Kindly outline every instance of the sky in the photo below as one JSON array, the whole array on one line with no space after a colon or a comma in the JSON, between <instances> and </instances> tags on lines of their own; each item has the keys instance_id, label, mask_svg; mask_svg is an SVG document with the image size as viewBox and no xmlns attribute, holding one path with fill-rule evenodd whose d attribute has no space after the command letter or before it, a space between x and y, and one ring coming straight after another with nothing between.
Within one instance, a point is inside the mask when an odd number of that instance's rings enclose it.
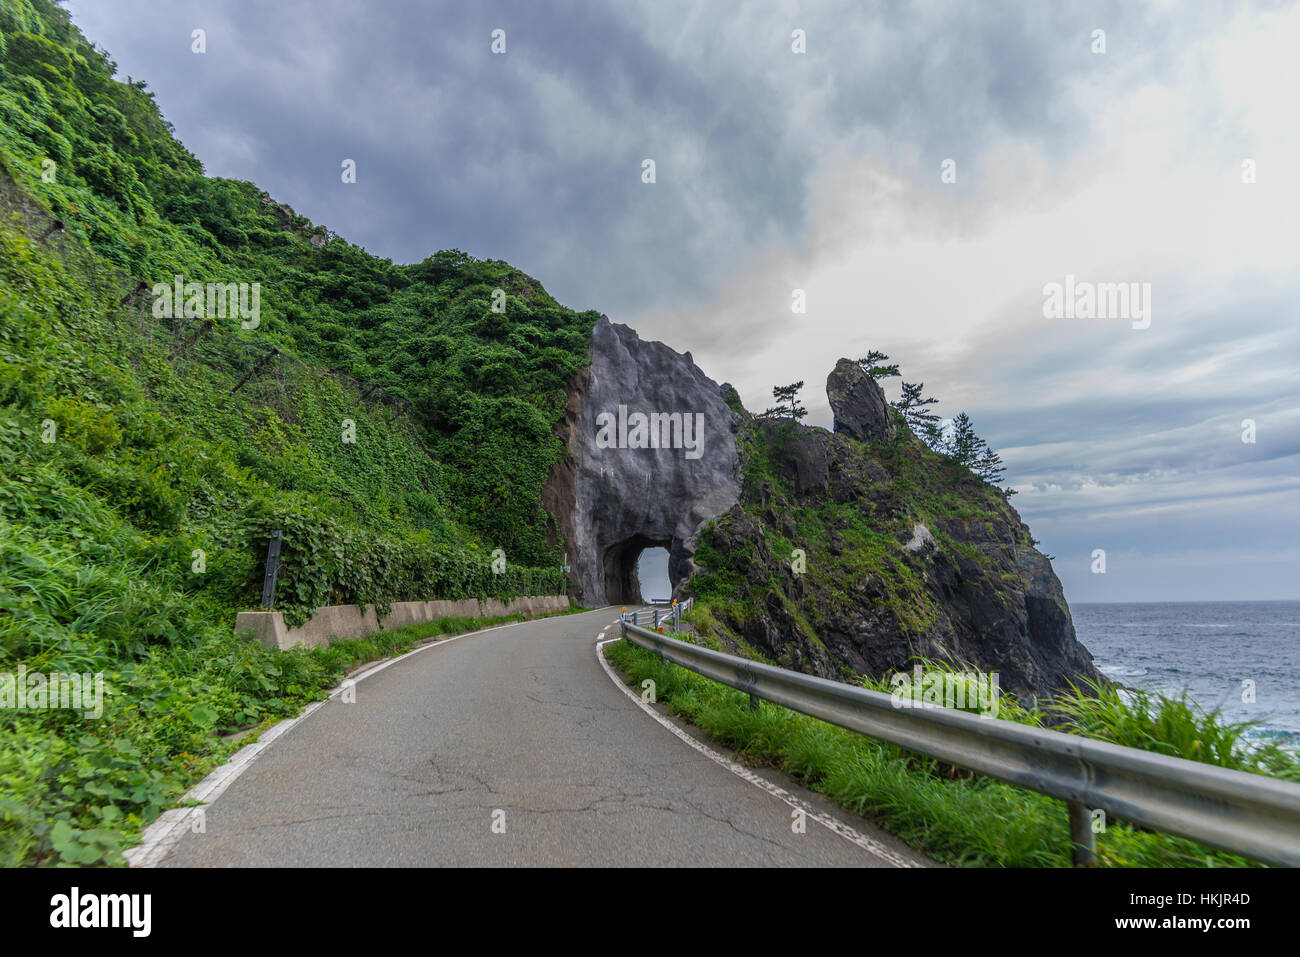
<instances>
[{"instance_id":1,"label":"sky","mask_svg":"<svg viewBox=\"0 0 1300 957\"><path fill-rule=\"evenodd\" d=\"M637 573L643 599L647 601L670 599L672 591L668 571L669 554L667 550L661 547L644 549L638 558Z\"/></svg>"},{"instance_id":2,"label":"sky","mask_svg":"<svg viewBox=\"0 0 1300 957\"><path fill-rule=\"evenodd\" d=\"M255 5L235 0L67 0L74 22L118 63L119 76L145 80L179 137L213 175L253 181L297 211L377 255L413 263L444 247L513 263L574 309L596 309L692 357L714 380L733 382L749 409L767 408L772 386L803 379L809 424L832 426L823 382L837 359L882 349L951 416L964 410L1005 462L1014 501L1074 601L1300 599L1300 131L1293 97L1300 84L1300 4L1259 2L779 3L441 3L428 0L287 0ZM1050 313L1047 289L1137 283L1129 313L1100 318ZM342 183L343 160L356 161L356 183ZM193 30L205 30L206 53L193 52ZM505 52L492 52L496 29L504 30ZM654 183L643 182L644 160L654 160Z\"/></svg>"}]
</instances>

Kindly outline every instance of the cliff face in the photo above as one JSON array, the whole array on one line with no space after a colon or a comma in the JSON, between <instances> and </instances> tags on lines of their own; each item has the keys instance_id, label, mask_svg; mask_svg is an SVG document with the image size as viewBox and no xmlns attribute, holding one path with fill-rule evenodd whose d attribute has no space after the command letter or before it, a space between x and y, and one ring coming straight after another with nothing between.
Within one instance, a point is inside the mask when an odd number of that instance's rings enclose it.
<instances>
[{"instance_id":1,"label":"cliff face","mask_svg":"<svg viewBox=\"0 0 1300 957\"><path fill-rule=\"evenodd\" d=\"M699 559L705 570L692 584L714 618L717 630L788 667L837 679L849 673L879 676L910 669L918 658L949 661L967 668L998 673L1003 690L1042 696L1082 677L1097 678L1089 652L1078 642L1061 587L1046 557L1035 549L1028 529L1000 491L926 448L888 407L876 381L841 361L828 383L837 433L778 420L748 418L741 431L745 480L741 501L701 536Z\"/></svg>"},{"instance_id":2,"label":"cliff face","mask_svg":"<svg viewBox=\"0 0 1300 957\"><path fill-rule=\"evenodd\" d=\"M1002 689L1041 696L1077 677L1096 677L1089 652L1078 642L1059 582L1004 493L930 450L911 434L876 383L849 360L841 360L827 380L836 431L732 412L721 389L690 359L602 317L593 331L591 366L572 381L562 434L569 458L552 470L544 501L566 543L580 599L588 604L638 602L635 561L644 546L668 547L674 595L696 594L701 627L734 648L747 647L790 668L833 678L907 671L921 657L999 673ZM691 414L700 425L699 449L635 447L634 412Z\"/></svg>"},{"instance_id":3,"label":"cliff face","mask_svg":"<svg viewBox=\"0 0 1300 957\"><path fill-rule=\"evenodd\" d=\"M634 564L643 547L662 546L669 550L669 573L675 590L694 573L693 556L697 534L704 523L725 513L739 498L740 465L735 436L741 418L728 407L719 388L690 359L661 343L642 341L632 329L601 317L593 329L590 365L571 383L561 437L569 455L551 471L542 500L564 540L579 600L590 605L640 602Z\"/></svg>"}]
</instances>

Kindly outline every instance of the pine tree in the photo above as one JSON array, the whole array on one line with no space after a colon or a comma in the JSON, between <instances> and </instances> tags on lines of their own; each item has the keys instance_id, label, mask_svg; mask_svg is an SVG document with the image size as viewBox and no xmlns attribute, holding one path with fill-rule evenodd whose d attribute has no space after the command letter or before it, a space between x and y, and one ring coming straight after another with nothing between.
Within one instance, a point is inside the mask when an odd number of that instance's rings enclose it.
<instances>
[{"instance_id":1,"label":"pine tree","mask_svg":"<svg viewBox=\"0 0 1300 957\"><path fill-rule=\"evenodd\" d=\"M971 468L974 473L991 484L1001 484L1005 468L999 455L993 450L985 445L983 452L977 460L972 464Z\"/></svg>"},{"instance_id":2,"label":"pine tree","mask_svg":"<svg viewBox=\"0 0 1300 957\"><path fill-rule=\"evenodd\" d=\"M1005 471L1001 458L975 431L968 414L963 412L954 418L950 433L944 437L942 451L955 462L966 467L974 474L990 484L999 484Z\"/></svg>"},{"instance_id":3,"label":"pine tree","mask_svg":"<svg viewBox=\"0 0 1300 957\"><path fill-rule=\"evenodd\" d=\"M804 387L804 381L800 381L786 386L773 387L773 394L778 403L789 403L788 407L784 405L779 405L768 409L762 414L767 417L774 417L789 418L796 421L807 415L807 409L796 400L797 393Z\"/></svg>"},{"instance_id":4,"label":"pine tree","mask_svg":"<svg viewBox=\"0 0 1300 957\"><path fill-rule=\"evenodd\" d=\"M961 412L953 420L950 432L946 437L947 453L956 463L968 467L980 456L982 441L975 432L969 416L966 412Z\"/></svg>"},{"instance_id":5,"label":"pine tree","mask_svg":"<svg viewBox=\"0 0 1300 957\"><path fill-rule=\"evenodd\" d=\"M882 378L900 376L898 364L881 365L889 360L889 356L875 349L869 351L868 355L857 360L859 367L866 373L874 378Z\"/></svg>"},{"instance_id":6,"label":"pine tree","mask_svg":"<svg viewBox=\"0 0 1300 957\"><path fill-rule=\"evenodd\" d=\"M904 417L905 421L913 433L934 448L933 437L938 427L939 417L927 408L939 401L932 397L923 397L923 383L909 383L904 380L900 398L893 405Z\"/></svg>"}]
</instances>

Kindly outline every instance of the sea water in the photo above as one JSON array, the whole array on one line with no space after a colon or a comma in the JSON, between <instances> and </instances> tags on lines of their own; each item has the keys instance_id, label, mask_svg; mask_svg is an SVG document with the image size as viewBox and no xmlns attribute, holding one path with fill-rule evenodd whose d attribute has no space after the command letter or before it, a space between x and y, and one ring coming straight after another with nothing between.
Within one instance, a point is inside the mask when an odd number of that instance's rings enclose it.
<instances>
[{"instance_id":1,"label":"sea water","mask_svg":"<svg viewBox=\"0 0 1300 957\"><path fill-rule=\"evenodd\" d=\"M1263 602L1185 602L1070 605L1078 637L1093 655L1096 666L1104 675L1121 684L1176 697L1186 688L1189 698L1206 711L1220 709L1225 721L1259 720L1246 738L1260 742L1272 740L1291 748L1300 748L1300 601Z\"/></svg>"}]
</instances>

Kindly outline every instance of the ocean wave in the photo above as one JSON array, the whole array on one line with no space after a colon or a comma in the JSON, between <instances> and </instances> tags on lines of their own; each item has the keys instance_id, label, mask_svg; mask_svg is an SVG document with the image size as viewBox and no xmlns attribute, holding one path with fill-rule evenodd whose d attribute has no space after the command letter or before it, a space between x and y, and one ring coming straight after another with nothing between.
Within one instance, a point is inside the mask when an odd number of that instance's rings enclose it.
<instances>
[{"instance_id":1,"label":"ocean wave","mask_svg":"<svg viewBox=\"0 0 1300 957\"><path fill-rule=\"evenodd\" d=\"M1142 677L1148 674L1148 669L1144 668L1135 668L1119 665L1103 665L1098 668L1104 675L1114 678L1137 677Z\"/></svg>"},{"instance_id":2,"label":"ocean wave","mask_svg":"<svg viewBox=\"0 0 1300 957\"><path fill-rule=\"evenodd\" d=\"M1244 734L1244 738L1251 743L1260 744L1274 743L1284 747L1293 748L1300 747L1300 732L1291 728L1271 726L1248 728Z\"/></svg>"},{"instance_id":3,"label":"ocean wave","mask_svg":"<svg viewBox=\"0 0 1300 957\"><path fill-rule=\"evenodd\" d=\"M1076 623L1080 641L1093 653L1098 670L1116 684L1176 698L1184 694L1205 711L1220 709L1223 722L1262 720L1266 723L1245 733L1252 748L1274 743L1289 749L1300 748L1300 643L1298 639L1297 602L1283 603L1150 604L1137 608L1119 605L1085 611ZM1241 701L1241 678L1256 680L1260 704L1245 706Z\"/></svg>"}]
</instances>

